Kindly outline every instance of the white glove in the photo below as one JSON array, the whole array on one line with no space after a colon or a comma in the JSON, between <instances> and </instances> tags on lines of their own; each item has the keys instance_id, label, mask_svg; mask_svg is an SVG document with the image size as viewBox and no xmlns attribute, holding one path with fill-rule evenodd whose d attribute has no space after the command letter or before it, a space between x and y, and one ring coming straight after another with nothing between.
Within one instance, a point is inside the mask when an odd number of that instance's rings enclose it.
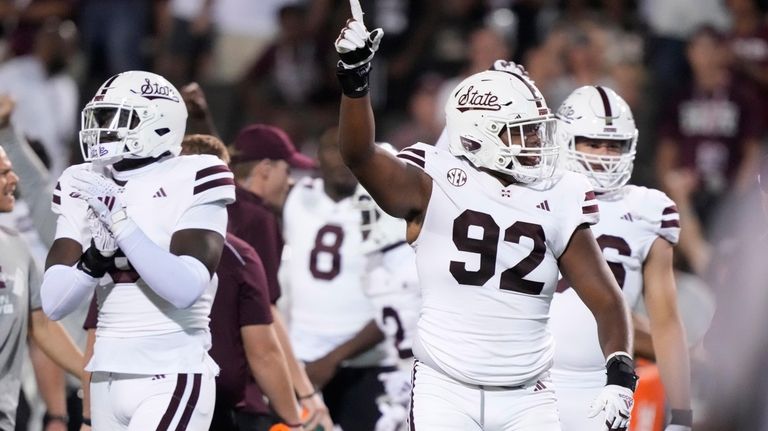
<instances>
[{"instance_id":1,"label":"white glove","mask_svg":"<svg viewBox=\"0 0 768 431\"><path fill-rule=\"evenodd\" d=\"M370 62L373 58L375 53L378 49L383 33L381 28L368 32L364 24L353 19L349 19L334 44L336 50L339 54L342 66L346 69L354 69Z\"/></svg>"},{"instance_id":2,"label":"white glove","mask_svg":"<svg viewBox=\"0 0 768 431\"><path fill-rule=\"evenodd\" d=\"M670 424L666 426L665 431L692 431L692 427L686 426L684 425Z\"/></svg>"},{"instance_id":3,"label":"white glove","mask_svg":"<svg viewBox=\"0 0 768 431\"><path fill-rule=\"evenodd\" d=\"M595 399L592 404L588 417L592 418L598 415L601 411L605 411L605 424L603 430L624 430L628 427L633 403L633 392L628 388L617 385L606 385L601 392Z\"/></svg>"},{"instance_id":4,"label":"white glove","mask_svg":"<svg viewBox=\"0 0 768 431\"><path fill-rule=\"evenodd\" d=\"M72 196L86 201L98 218L112 234L115 238L119 238L126 228L134 224L128 217L121 196L124 189L100 174L90 171L81 170L72 173L72 186L75 190Z\"/></svg>"},{"instance_id":5,"label":"white glove","mask_svg":"<svg viewBox=\"0 0 768 431\"><path fill-rule=\"evenodd\" d=\"M500 59L495 61L489 70L502 71L510 72L519 75L526 77L532 83L534 82L529 76L523 65L510 61Z\"/></svg>"},{"instance_id":6,"label":"white glove","mask_svg":"<svg viewBox=\"0 0 768 431\"><path fill-rule=\"evenodd\" d=\"M110 257L114 255L118 247L115 237L113 235L101 221L93 210L93 209L89 207L87 213L89 227L94 246L98 249L102 256L106 257Z\"/></svg>"}]
</instances>

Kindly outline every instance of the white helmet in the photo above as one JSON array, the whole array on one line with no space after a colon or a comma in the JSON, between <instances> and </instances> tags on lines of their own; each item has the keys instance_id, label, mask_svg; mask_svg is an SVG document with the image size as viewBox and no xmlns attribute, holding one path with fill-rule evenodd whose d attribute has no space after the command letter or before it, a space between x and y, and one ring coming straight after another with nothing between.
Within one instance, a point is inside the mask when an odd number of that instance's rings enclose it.
<instances>
[{"instance_id":1,"label":"white helmet","mask_svg":"<svg viewBox=\"0 0 768 431\"><path fill-rule=\"evenodd\" d=\"M116 75L108 79L99 89L94 97L84 108L81 115L81 129L79 136L83 157L86 161L103 160L114 162L126 156L132 158L157 157L167 152L177 155L180 151L186 126L187 110L178 90L163 77L153 73L142 71L128 71Z\"/></svg>"},{"instance_id":2,"label":"white helmet","mask_svg":"<svg viewBox=\"0 0 768 431\"><path fill-rule=\"evenodd\" d=\"M391 216L382 210L376 203L370 195L359 183L353 197L353 201L361 213L362 218L361 223L361 231L363 239L362 250L364 254L380 251L406 242L406 233L407 225L404 220ZM388 143L378 143L379 146L390 152L394 155L398 152Z\"/></svg>"},{"instance_id":3,"label":"white helmet","mask_svg":"<svg viewBox=\"0 0 768 431\"><path fill-rule=\"evenodd\" d=\"M489 70L472 75L460 83L451 94L445 108L449 148L452 154L465 157L478 168L485 168L512 176L519 182L528 183L550 177L554 172L559 150L554 138L555 120L543 97L531 80L524 76L508 71ZM503 133L510 144L506 145L502 137Z\"/></svg>"},{"instance_id":4,"label":"white helmet","mask_svg":"<svg viewBox=\"0 0 768 431\"><path fill-rule=\"evenodd\" d=\"M584 86L575 90L561 105L556 115L558 120L557 139L564 152L563 164L566 169L585 174L590 180L595 190L599 192L608 192L624 186L630 180L635 156L638 133L631 111L627 103L610 88L598 86ZM580 137L599 140L614 140L623 142L621 155L597 155L576 151L576 139Z\"/></svg>"}]
</instances>

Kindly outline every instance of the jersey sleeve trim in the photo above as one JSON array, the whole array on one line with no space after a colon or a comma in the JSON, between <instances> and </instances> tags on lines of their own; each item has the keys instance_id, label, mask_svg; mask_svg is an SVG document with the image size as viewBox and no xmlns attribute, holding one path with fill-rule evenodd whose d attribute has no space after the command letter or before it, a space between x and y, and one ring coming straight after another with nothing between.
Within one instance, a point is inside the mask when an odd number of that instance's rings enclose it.
<instances>
[{"instance_id":1,"label":"jersey sleeve trim","mask_svg":"<svg viewBox=\"0 0 768 431\"><path fill-rule=\"evenodd\" d=\"M672 205L665 208L662 213L661 227L662 229L671 228L680 228L679 218L679 214L676 205Z\"/></svg>"},{"instance_id":2,"label":"jersey sleeve trim","mask_svg":"<svg viewBox=\"0 0 768 431\"><path fill-rule=\"evenodd\" d=\"M60 182L57 182L52 197L52 203L56 205L60 205L61 203L61 187Z\"/></svg>"},{"instance_id":3,"label":"jersey sleeve trim","mask_svg":"<svg viewBox=\"0 0 768 431\"><path fill-rule=\"evenodd\" d=\"M227 167L223 165L212 165L197 171L195 178L195 185L193 189L193 196L213 188L225 186L230 186L234 187L235 184L233 175Z\"/></svg>"},{"instance_id":4,"label":"jersey sleeve trim","mask_svg":"<svg viewBox=\"0 0 768 431\"><path fill-rule=\"evenodd\" d=\"M594 191L590 190L585 193L584 201L582 204L582 214L587 215L599 213L599 209Z\"/></svg>"},{"instance_id":5,"label":"jersey sleeve trim","mask_svg":"<svg viewBox=\"0 0 768 431\"><path fill-rule=\"evenodd\" d=\"M407 147L399 152L396 156L404 161L421 169L425 169L426 164L425 159L425 150L411 147Z\"/></svg>"}]
</instances>

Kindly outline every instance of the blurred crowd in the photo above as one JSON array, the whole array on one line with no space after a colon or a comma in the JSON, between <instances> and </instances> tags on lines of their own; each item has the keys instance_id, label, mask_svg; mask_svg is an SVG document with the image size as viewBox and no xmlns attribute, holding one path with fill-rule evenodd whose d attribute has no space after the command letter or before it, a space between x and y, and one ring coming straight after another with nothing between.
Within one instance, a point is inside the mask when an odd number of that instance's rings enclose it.
<instances>
[{"instance_id":1,"label":"blurred crowd","mask_svg":"<svg viewBox=\"0 0 768 431\"><path fill-rule=\"evenodd\" d=\"M385 34L371 77L371 92L379 126L375 137L400 149L419 141L434 144L444 127L443 107L451 89L466 76L488 68L496 58L506 58L523 64L554 110L576 87L601 84L613 88L631 105L640 133L633 183L661 188L678 204L683 228L676 262L681 274L678 283L697 292L685 319L695 325L708 326L711 313L699 304L715 297L725 316L714 321L713 335L745 330L750 315L738 306L761 290L764 279L734 274L733 261L761 264L741 257L745 250L763 250L759 240L767 224L761 208L768 186L759 187L757 175L768 166L761 156L765 151L768 84L768 0L361 0L368 29L381 27ZM81 158L77 135L80 109L107 77L126 70L150 70L163 75L179 88L204 90L214 127L227 144L245 124L269 123L284 129L303 153L314 157L322 132L337 124L339 91L336 81L333 42L349 14L348 0L0 0L0 94L10 95L17 104L10 121L27 138L54 178ZM764 348L742 353L765 359ZM190 116L203 115L191 105ZM199 87L184 87L194 81Z\"/></svg>"}]
</instances>

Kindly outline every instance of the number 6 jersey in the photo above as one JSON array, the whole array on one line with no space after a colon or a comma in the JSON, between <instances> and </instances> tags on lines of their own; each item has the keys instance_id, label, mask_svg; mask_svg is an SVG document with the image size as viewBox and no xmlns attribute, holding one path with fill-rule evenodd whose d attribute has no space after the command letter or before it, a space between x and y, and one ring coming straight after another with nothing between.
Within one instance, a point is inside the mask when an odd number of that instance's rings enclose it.
<instances>
[{"instance_id":1,"label":"number 6 jersey","mask_svg":"<svg viewBox=\"0 0 768 431\"><path fill-rule=\"evenodd\" d=\"M553 357L553 340L547 328L550 302L558 280L558 261L577 226L598 222L598 210L590 184L584 176L559 170L553 178L536 184L505 186L494 177L473 167L468 161L429 145L419 143L401 151L397 157L427 173L433 180L432 192L419 236L414 242L423 302L414 348L416 358L460 381L472 384L496 386L515 386L531 381L549 368Z\"/></svg>"},{"instance_id":2,"label":"number 6 jersey","mask_svg":"<svg viewBox=\"0 0 768 431\"><path fill-rule=\"evenodd\" d=\"M621 289L625 300L630 310L636 306L643 292L643 265L655 240L662 238L676 245L679 235L679 216L674 202L661 191L631 185L627 185L616 191L598 196L601 215L601 221L592 228L603 254ZM599 344L595 319L576 293L563 282L558 288L553 300L551 326L557 344L553 374L559 386L578 387L599 387L605 384L605 359Z\"/></svg>"}]
</instances>

